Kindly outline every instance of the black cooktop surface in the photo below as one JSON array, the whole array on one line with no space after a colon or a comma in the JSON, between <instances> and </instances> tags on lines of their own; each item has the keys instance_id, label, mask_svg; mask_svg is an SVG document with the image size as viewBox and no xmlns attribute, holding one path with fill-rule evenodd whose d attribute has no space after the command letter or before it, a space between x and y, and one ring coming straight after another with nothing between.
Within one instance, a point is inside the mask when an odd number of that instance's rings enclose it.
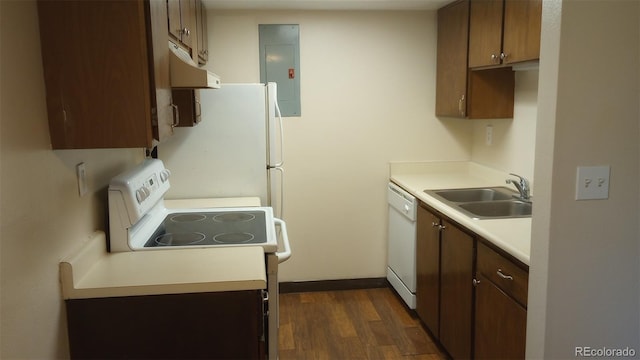
<instances>
[{"instance_id":1,"label":"black cooktop surface","mask_svg":"<svg viewBox=\"0 0 640 360\"><path fill-rule=\"evenodd\" d=\"M167 215L163 221L143 247L180 246L208 246L223 245L256 244L266 243L267 239L265 213L261 211L222 211L217 212L180 212Z\"/></svg>"}]
</instances>

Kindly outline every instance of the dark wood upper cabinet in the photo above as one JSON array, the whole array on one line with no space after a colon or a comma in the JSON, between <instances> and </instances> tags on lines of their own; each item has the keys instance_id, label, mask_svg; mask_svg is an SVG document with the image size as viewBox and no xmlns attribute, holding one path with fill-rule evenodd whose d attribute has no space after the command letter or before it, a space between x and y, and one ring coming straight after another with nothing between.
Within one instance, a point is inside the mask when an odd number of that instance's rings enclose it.
<instances>
[{"instance_id":1,"label":"dark wood upper cabinet","mask_svg":"<svg viewBox=\"0 0 640 360\"><path fill-rule=\"evenodd\" d=\"M476 68L514 64L520 62L535 60L539 59L542 0L471 0L469 30L469 68Z\"/></svg>"},{"instance_id":2,"label":"dark wood upper cabinet","mask_svg":"<svg viewBox=\"0 0 640 360\"><path fill-rule=\"evenodd\" d=\"M177 127L191 127L197 125L201 120L201 114L200 91L199 89L173 89L172 93L174 104L178 106L179 110L179 117Z\"/></svg>"},{"instance_id":3,"label":"dark wood upper cabinet","mask_svg":"<svg viewBox=\"0 0 640 360\"><path fill-rule=\"evenodd\" d=\"M436 77L436 103L435 110L436 116L477 119L500 118L513 118L513 109L515 82L515 76L509 68L478 71L470 71L467 63L469 32L469 0L459 0L438 10L437 70Z\"/></svg>"},{"instance_id":4,"label":"dark wood upper cabinet","mask_svg":"<svg viewBox=\"0 0 640 360\"><path fill-rule=\"evenodd\" d=\"M454 3L438 10L437 59L436 89L436 116L466 117L467 74L468 70L467 66L469 1L463 0Z\"/></svg>"},{"instance_id":5,"label":"dark wood upper cabinet","mask_svg":"<svg viewBox=\"0 0 640 360\"><path fill-rule=\"evenodd\" d=\"M160 140L171 135L173 130L166 23L167 16L165 3L157 1L107 1L39 0L38 5L39 23L49 125L52 147L56 149L153 147L154 140Z\"/></svg>"},{"instance_id":6,"label":"dark wood upper cabinet","mask_svg":"<svg viewBox=\"0 0 640 360\"><path fill-rule=\"evenodd\" d=\"M508 64L539 59L540 49L541 29L542 7L542 0L505 0L504 31L503 48L506 56L505 63Z\"/></svg>"},{"instance_id":7,"label":"dark wood upper cabinet","mask_svg":"<svg viewBox=\"0 0 640 360\"><path fill-rule=\"evenodd\" d=\"M176 43L189 53L194 64L205 65L208 60L207 30L206 19L206 10L201 0L167 0L168 24L168 30L169 36L172 42ZM200 94L198 89L183 89L177 88L172 90L173 102L178 107L178 115L177 126L182 127L194 126L201 121L201 105L199 100Z\"/></svg>"},{"instance_id":8,"label":"dark wood upper cabinet","mask_svg":"<svg viewBox=\"0 0 640 360\"><path fill-rule=\"evenodd\" d=\"M193 60L197 62L197 44L196 4L196 0L167 0L168 24L169 37L181 44L190 54Z\"/></svg>"},{"instance_id":9,"label":"dark wood upper cabinet","mask_svg":"<svg viewBox=\"0 0 640 360\"><path fill-rule=\"evenodd\" d=\"M208 61L209 52L208 47L207 20L206 10L201 0L196 0L196 25L197 33L198 65L205 65Z\"/></svg>"},{"instance_id":10,"label":"dark wood upper cabinet","mask_svg":"<svg viewBox=\"0 0 640 360\"><path fill-rule=\"evenodd\" d=\"M181 0L166 0L167 4L168 28L169 34L173 39L181 40L182 33L183 31L181 17Z\"/></svg>"}]
</instances>

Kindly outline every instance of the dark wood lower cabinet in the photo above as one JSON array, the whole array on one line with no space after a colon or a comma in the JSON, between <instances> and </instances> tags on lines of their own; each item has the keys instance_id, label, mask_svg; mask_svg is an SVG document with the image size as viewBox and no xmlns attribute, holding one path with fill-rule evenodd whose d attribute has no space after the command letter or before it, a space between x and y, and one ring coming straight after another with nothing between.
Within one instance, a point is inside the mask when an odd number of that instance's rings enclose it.
<instances>
[{"instance_id":1,"label":"dark wood lower cabinet","mask_svg":"<svg viewBox=\"0 0 640 360\"><path fill-rule=\"evenodd\" d=\"M121 359L125 358L146 359L266 359L266 325L263 316L262 290L227 292L159 295L66 300L66 304L71 357L77 359Z\"/></svg>"},{"instance_id":2,"label":"dark wood lower cabinet","mask_svg":"<svg viewBox=\"0 0 640 360\"><path fill-rule=\"evenodd\" d=\"M473 276L474 238L447 221L443 221L443 227L441 241L441 256L440 279L441 286L440 309L440 342L454 359L470 359L472 354L472 342Z\"/></svg>"},{"instance_id":3,"label":"dark wood lower cabinet","mask_svg":"<svg viewBox=\"0 0 640 360\"><path fill-rule=\"evenodd\" d=\"M475 328L475 359L524 359L525 355L526 322L528 311L481 274L477 274L478 283L476 287Z\"/></svg>"},{"instance_id":4,"label":"dark wood lower cabinet","mask_svg":"<svg viewBox=\"0 0 640 360\"><path fill-rule=\"evenodd\" d=\"M416 293L416 311L421 319L435 337L439 337L440 283L440 233L441 219L427 209L423 206L419 206L417 210L417 237L416 250L419 255L416 259L417 282Z\"/></svg>"},{"instance_id":5,"label":"dark wood lower cabinet","mask_svg":"<svg viewBox=\"0 0 640 360\"><path fill-rule=\"evenodd\" d=\"M416 270L417 274L416 311L423 323L453 359L523 359L525 354L528 286L528 266L498 248L424 203L420 203L417 214Z\"/></svg>"}]
</instances>

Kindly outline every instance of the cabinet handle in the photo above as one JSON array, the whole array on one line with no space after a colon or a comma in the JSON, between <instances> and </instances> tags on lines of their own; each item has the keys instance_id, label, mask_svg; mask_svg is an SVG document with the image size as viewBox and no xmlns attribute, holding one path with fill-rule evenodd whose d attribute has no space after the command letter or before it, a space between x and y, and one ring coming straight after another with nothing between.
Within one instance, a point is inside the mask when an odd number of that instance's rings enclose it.
<instances>
[{"instance_id":1,"label":"cabinet handle","mask_svg":"<svg viewBox=\"0 0 640 360\"><path fill-rule=\"evenodd\" d=\"M190 36L190 31L189 29L185 27L186 28L181 29L180 31L183 35Z\"/></svg>"},{"instance_id":2,"label":"cabinet handle","mask_svg":"<svg viewBox=\"0 0 640 360\"><path fill-rule=\"evenodd\" d=\"M495 63L499 62L499 59L497 55L495 54L491 54L491 60L494 64Z\"/></svg>"},{"instance_id":3,"label":"cabinet handle","mask_svg":"<svg viewBox=\"0 0 640 360\"><path fill-rule=\"evenodd\" d=\"M432 227L437 227L439 231L441 231L445 229L446 227L447 226L441 225L440 224L436 222L432 222Z\"/></svg>"},{"instance_id":4,"label":"cabinet handle","mask_svg":"<svg viewBox=\"0 0 640 360\"><path fill-rule=\"evenodd\" d=\"M501 269L498 269L496 273L497 273L497 275L503 279L508 280L513 280L513 276L509 275L507 275L503 274Z\"/></svg>"},{"instance_id":5,"label":"cabinet handle","mask_svg":"<svg viewBox=\"0 0 640 360\"><path fill-rule=\"evenodd\" d=\"M171 126L173 128L179 125L180 122L179 117L180 119L179 113L179 109L177 105L173 104L171 104L171 106L173 110L173 116L174 120Z\"/></svg>"},{"instance_id":6,"label":"cabinet handle","mask_svg":"<svg viewBox=\"0 0 640 360\"><path fill-rule=\"evenodd\" d=\"M473 286L477 286L476 287L482 282L480 280L474 279L473 280Z\"/></svg>"},{"instance_id":7,"label":"cabinet handle","mask_svg":"<svg viewBox=\"0 0 640 360\"><path fill-rule=\"evenodd\" d=\"M460 114L464 117L465 115L465 95L463 94L459 100L458 103L458 109Z\"/></svg>"},{"instance_id":8,"label":"cabinet handle","mask_svg":"<svg viewBox=\"0 0 640 360\"><path fill-rule=\"evenodd\" d=\"M508 56L508 54L502 53L501 52L500 58L502 61L506 61L506 60Z\"/></svg>"}]
</instances>

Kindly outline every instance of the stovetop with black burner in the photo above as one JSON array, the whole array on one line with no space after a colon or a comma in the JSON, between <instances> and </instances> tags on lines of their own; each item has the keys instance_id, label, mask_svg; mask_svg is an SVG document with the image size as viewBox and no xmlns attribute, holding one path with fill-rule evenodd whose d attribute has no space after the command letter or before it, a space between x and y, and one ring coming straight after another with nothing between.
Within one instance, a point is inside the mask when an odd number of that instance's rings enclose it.
<instances>
[{"instance_id":1,"label":"stovetop with black burner","mask_svg":"<svg viewBox=\"0 0 640 360\"><path fill-rule=\"evenodd\" d=\"M267 242L267 238L265 214L263 211L218 211L214 212L179 212L170 214L166 217L143 247L186 246L205 246L251 244L261 244Z\"/></svg>"}]
</instances>

